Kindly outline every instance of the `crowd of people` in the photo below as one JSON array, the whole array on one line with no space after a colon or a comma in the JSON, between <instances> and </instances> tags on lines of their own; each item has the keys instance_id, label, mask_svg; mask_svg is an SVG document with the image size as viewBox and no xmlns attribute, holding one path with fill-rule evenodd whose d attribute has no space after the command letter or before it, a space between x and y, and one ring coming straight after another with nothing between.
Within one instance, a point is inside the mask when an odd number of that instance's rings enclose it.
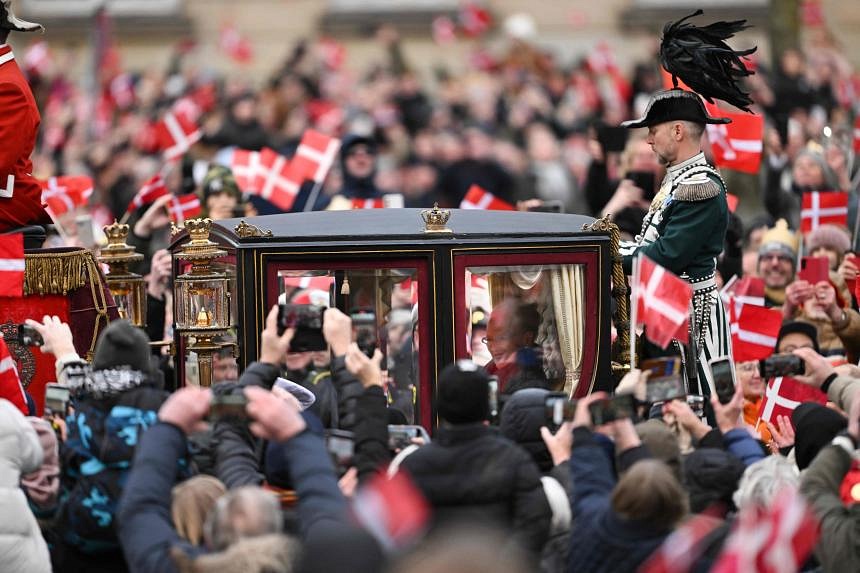
<instances>
[{"instance_id":1,"label":"crowd of people","mask_svg":"<svg viewBox=\"0 0 860 573\"><path fill-rule=\"evenodd\" d=\"M766 124L759 175L723 173L730 192L739 198L717 266L720 285L737 276L763 279L765 305L781 310L783 321L772 352L798 357L806 367L797 380L823 397L765 422L759 416L768 385L754 360L735 361L736 392L727 400L705 396L701 414L684 399L653 405L646 401L647 376L634 368L614 393L632 396L633 410L607 422L592 417L608 396L598 392L576 402L562 421L547 417L553 387L543 371L505 360L535 350L533 310L514 301L499 305L472 329L474 361L458 361L439 372L435 398L438 426L430 439L392 446L388 424L410 423L407 410L392 403L381 354L369 357L353 341L352 319L335 308L326 309L323 331L329 351L290 354L291 329L279 335L274 308L262 332L257 360L241 372L229 352L214 358L212 388L165 386L166 357L150 353L148 343L172 335L168 196L132 213L130 241L144 254L149 321L146 333L120 320L101 333L91 365L77 356L69 327L54 316L28 323L44 338L43 352L56 356L57 381L72 393L66 418L51 424L0 402L0 508L22 518L0 525L0 569L7 571L535 571L634 571L677 549L681 534L706 530L684 553L682 571L706 571L731 559L752 516L775 511L792 491L819 523L807 550L781 554L787 571L859 571L860 565L858 449L860 439L860 315L857 311L856 217L858 182L850 126L858 107L859 78L833 39L822 33L803 51L787 51L773 70L759 60L747 85ZM58 218L56 244L85 244L75 220L83 214L98 226L122 218L143 183L162 171L173 194L197 194L211 219L281 211L257 195L244 195L229 167L231 150L271 148L290 157L307 128L341 137L340 159L316 197L309 182L299 190L291 211L337 208L352 200L400 194L406 207L458 206L473 183L521 208L552 202L567 212L613 217L627 239L638 234L664 172L642 133L619 143L609 128L640 114L649 96L663 86L656 59L639 62L625 75L604 48L567 66L526 35L510 36L504 52L483 52L466 71L436 70L431 83L406 59L396 30L380 29L380 62L361 72L346 69L313 42L300 42L262 85L210 74L194 64L193 46L178 45L168 70L104 69L95 99L64 73L63 66L27 70L43 121L33 160L37 177L88 173L95 183L90 203ZM204 134L182 159L166 169L153 138L154 123L166 110L179 108L195 117ZM823 225L801 234L801 194L812 191L849 191L848 225ZM811 284L799 275L801 254L828 258L828 279ZM405 303L387 333L406 347L413 321ZM351 456L331 462L338 432L349 432ZM492 387L502 383L505 398L497 404Z\"/></svg>"}]
</instances>

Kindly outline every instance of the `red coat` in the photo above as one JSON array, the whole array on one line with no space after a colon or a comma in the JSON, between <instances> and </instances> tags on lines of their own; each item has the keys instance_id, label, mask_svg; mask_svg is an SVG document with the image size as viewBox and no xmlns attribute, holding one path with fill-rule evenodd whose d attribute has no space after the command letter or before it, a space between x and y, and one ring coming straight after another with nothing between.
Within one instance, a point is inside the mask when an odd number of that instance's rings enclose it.
<instances>
[{"instance_id":1,"label":"red coat","mask_svg":"<svg viewBox=\"0 0 860 573\"><path fill-rule=\"evenodd\" d=\"M40 120L40 115L28 83L14 59L11 47L3 44L0 48L0 143L0 209L0 232L26 225L50 223L50 219L41 203L41 188L38 182L32 175L32 164L30 156L34 148Z\"/></svg>"}]
</instances>

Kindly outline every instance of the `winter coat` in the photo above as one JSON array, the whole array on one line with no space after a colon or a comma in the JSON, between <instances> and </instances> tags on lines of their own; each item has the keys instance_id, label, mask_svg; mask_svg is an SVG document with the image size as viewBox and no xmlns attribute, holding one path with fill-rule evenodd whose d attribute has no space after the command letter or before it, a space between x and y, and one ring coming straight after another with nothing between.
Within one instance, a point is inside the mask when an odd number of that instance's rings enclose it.
<instances>
[{"instance_id":1,"label":"winter coat","mask_svg":"<svg viewBox=\"0 0 860 573\"><path fill-rule=\"evenodd\" d=\"M68 436L61 449L62 486L66 493L58 509L57 531L73 556L83 555L112 556L117 558L116 568L122 566L120 549L115 527L116 507L125 484L135 449L142 434L157 421L157 411L168 395L142 372L128 369L93 370L84 361L74 361L64 365L59 377L60 383L70 388L74 413L67 420ZM63 556L63 560L74 558Z\"/></svg>"},{"instance_id":2,"label":"winter coat","mask_svg":"<svg viewBox=\"0 0 860 573\"><path fill-rule=\"evenodd\" d=\"M477 423L439 428L433 442L418 449L403 460L400 467L411 475L434 509L436 525L458 521L473 521L488 522L506 527L520 539L526 549L538 554L547 539L550 523L550 509L540 481L540 474L534 462L524 450L483 424Z\"/></svg>"},{"instance_id":3,"label":"winter coat","mask_svg":"<svg viewBox=\"0 0 860 573\"><path fill-rule=\"evenodd\" d=\"M354 464L357 469L359 479L363 481L388 464L392 456L388 446L388 410L386 398L381 386L372 386L365 389L356 402L356 424L354 430Z\"/></svg>"},{"instance_id":4,"label":"winter coat","mask_svg":"<svg viewBox=\"0 0 860 573\"><path fill-rule=\"evenodd\" d=\"M661 544L668 534L668 530L656 530L651 523L626 520L615 513L611 506L611 495L617 481L612 469L612 459L604 447L598 443L591 431L578 427L574 432L574 440L570 462L572 476L573 512L569 568L570 573L613 573L623 571L634 571Z\"/></svg>"},{"instance_id":5,"label":"winter coat","mask_svg":"<svg viewBox=\"0 0 860 573\"><path fill-rule=\"evenodd\" d=\"M817 455L802 477L800 489L820 520L821 534L815 553L825 572L853 572L860 571L860 504L845 505L840 496L840 486L852 463L852 457L846 449L839 445L834 444L826 447ZM847 441L851 438L839 437L838 441Z\"/></svg>"},{"instance_id":6,"label":"winter coat","mask_svg":"<svg viewBox=\"0 0 860 573\"><path fill-rule=\"evenodd\" d=\"M7 573L38 573L51 571L50 555L36 520L28 505L27 499L19 484L21 474L35 471L41 466L43 458L42 449L35 431L17 408L7 400L0 398L0 516L4 516L0 524L0 571Z\"/></svg>"}]
</instances>

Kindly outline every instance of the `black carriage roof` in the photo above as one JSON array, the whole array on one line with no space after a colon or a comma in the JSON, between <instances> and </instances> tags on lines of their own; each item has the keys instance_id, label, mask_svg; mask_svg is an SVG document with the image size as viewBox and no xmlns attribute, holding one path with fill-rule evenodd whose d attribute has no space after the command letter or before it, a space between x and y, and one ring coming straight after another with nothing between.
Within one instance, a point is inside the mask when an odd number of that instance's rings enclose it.
<instances>
[{"instance_id":1,"label":"black carriage roof","mask_svg":"<svg viewBox=\"0 0 860 573\"><path fill-rule=\"evenodd\" d=\"M422 209L362 209L339 211L322 211L302 213L289 213L254 217L219 220L214 224L222 228L219 234L234 241L238 238L234 229L243 221L264 231L272 230L272 237L248 237L248 242L293 240L297 241L318 240L341 240L352 238L361 240L373 238L400 239L445 240L453 237L530 236L572 236L592 232L583 230L583 225L595 222L593 218L581 215L548 213L452 209L447 226L453 233L426 233L420 214Z\"/></svg>"}]
</instances>

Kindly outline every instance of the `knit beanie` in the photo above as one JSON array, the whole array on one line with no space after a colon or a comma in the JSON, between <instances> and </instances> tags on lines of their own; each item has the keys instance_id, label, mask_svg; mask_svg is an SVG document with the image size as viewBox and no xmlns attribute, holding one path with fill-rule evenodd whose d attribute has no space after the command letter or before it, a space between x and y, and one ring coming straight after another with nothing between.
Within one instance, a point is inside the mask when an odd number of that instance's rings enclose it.
<instances>
[{"instance_id":1,"label":"knit beanie","mask_svg":"<svg viewBox=\"0 0 860 573\"><path fill-rule=\"evenodd\" d=\"M795 456L797 465L800 470L807 468L821 449L825 447L838 433L847 427L847 419L831 409L816 403L807 402L799 405L792 413L791 420L796 432L795 447Z\"/></svg>"},{"instance_id":2,"label":"knit beanie","mask_svg":"<svg viewBox=\"0 0 860 573\"><path fill-rule=\"evenodd\" d=\"M442 369L437 387L437 408L439 416L444 420L452 424L464 424L484 421L489 419L490 410L489 399L489 385L490 377L484 369L470 360L460 360Z\"/></svg>"},{"instance_id":3,"label":"knit beanie","mask_svg":"<svg viewBox=\"0 0 860 573\"><path fill-rule=\"evenodd\" d=\"M692 513L700 513L712 505L718 503L724 504L728 508L733 508L733 494L745 469L744 464L738 458L723 450L715 448L700 448L691 453L684 461L683 468L684 484L689 493L690 509Z\"/></svg>"},{"instance_id":4,"label":"knit beanie","mask_svg":"<svg viewBox=\"0 0 860 573\"><path fill-rule=\"evenodd\" d=\"M774 350L778 349L781 341L786 335L797 333L807 336L812 341L815 352L820 354L820 348L818 340L818 331L815 325L802 321L791 321L783 323L778 334L776 343Z\"/></svg>"},{"instance_id":5,"label":"knit beanie","mask_svg":"<svg viewBox=\"0 0 860 573\"><path fill-rule=\"evenodd\" d=\"M551 456L541 436L540 428L547 425L546 414L546 399L550 392L541 388L526 388L514 392L507 401L501 413L499 426L501 434L505 437L515 442L529 453L542 472L546 472L552 469L553 465Z\"/></svg>"},{"instance_id":6,"label":"knit beanie","mask_svg":"<svg viewBox=\"0 0 860 573\"><path fill-rule=\"evenodd\" d=\"M150 340L143 330L136 327L127 320L115 320L104 330L97 342L92 366L94 370L100 370L124 367L150 374L152 373L151 351L149 345Z\"/></svg>"},{"instance_id":7,"label":"knit beanie","mask_svg":"<svg viewBox=\"0 0 860 573\"><path fill-rule=\"evenodd\" d=\"M787 222L781 218L776 224L763 235L761 245L759 249L759 257L772 253L778 253L792 260L793 267L799 246L799 239L797 235L789 230Z\"/></svg>"},{"instance_id":8,"label":"knit beanie","mask_svg":"<svg viewBox=\"0 0 860 573\"><path fill-rule=\"evenodd\" d=\"M850 235L845 229L835 225L829 224L824 224L812 231L806 236L807 250L810 254L818 248L823 247L831 249L837 252L840 259L851 247Z\"/></svg>"}]
</instances>

